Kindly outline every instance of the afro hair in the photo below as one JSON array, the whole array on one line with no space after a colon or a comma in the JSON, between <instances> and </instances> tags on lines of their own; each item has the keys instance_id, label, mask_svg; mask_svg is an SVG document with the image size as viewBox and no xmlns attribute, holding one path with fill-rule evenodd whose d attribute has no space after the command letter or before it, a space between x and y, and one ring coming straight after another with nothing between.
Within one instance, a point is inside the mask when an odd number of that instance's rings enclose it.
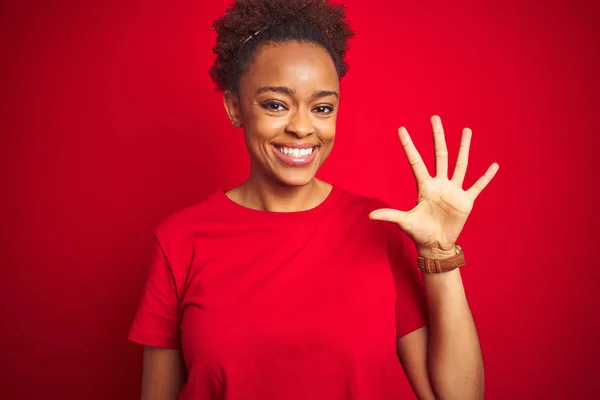
<instances>
[{"instance_id":1,"label":"afro hair","mask_svg":"<svg viewBox=\"0 0 600 400\"><path fill-rule=\"evenodd\" d=\"M340 78L347 74L348 66L344 60L348 47L348 39L354 35L345 18L345 5L332 5L328 0L237 0L226 10L225 15L214 21L213 28L217 34L217 40L212 52L217 56L209 73L218 90L237 93L240 78L248 69L257 48L262 44L275 42L296 41L316 44L325 49L331 56Z\"/></svg>"}]
</instances>

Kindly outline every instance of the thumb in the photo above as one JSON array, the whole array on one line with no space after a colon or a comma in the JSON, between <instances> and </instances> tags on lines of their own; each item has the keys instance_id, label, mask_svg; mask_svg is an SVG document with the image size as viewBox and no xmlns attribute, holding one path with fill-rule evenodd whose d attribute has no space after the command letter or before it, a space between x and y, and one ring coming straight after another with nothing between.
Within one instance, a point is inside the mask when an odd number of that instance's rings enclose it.
<instances>
[{"instance_id":1,"label":"thumb","mask_svg":"<svg viewBox=\"0 0 600 400\"><path fill-rule=\"evenodd\" d=\"M391 222L398 224L403 230L408 227L407 213L399 210L384 208L386 209L378 209L373 211L369 214L369 218L373 220L377 220Z\"/></svg>"}]
</instances>

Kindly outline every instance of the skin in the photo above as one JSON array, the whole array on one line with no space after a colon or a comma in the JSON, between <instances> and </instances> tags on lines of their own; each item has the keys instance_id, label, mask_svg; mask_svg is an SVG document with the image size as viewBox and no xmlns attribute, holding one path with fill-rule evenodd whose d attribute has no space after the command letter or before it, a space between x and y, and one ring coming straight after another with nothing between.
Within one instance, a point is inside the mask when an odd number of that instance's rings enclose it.
<instances>
[{"instance_id":1,"label":"skin","mask_svg":"<svg viewBox=\"0 0 600 400\"><path fill-rule=\"evenodd\" d=\"M315 174L331 152L335 140L337 111L339 103L339 79L332 59L324 49L315 45L290 42L282 44L270 44L259 48L249 71L240 78L239 94L225 92L224 104L230 118L235 126L244 128L245 139L250 156L251 168L248 180L226 194L233 200L249 208L271 211L298 211L315 207L325 199L331 190L331 185L314 178ZM278 158L272 143L286 144L291 142L319 145L315 159L311 165L304 167L292 167L285 164Z\"/></svg>"},{"instance_id":2,"label":"skin","mask_svg":"<svg viewBox=\"0 0 600 400\"><path fill-rule=\"evenodd\" d=\"M141 400L159 400L176 399L184 384L187 377L187 372L181 352L179 350L159 348L144 346Z\"/></svg>"},{"instance_id":3,"label":"skin","mask_svg":"<svg viewBox=\"0 0 600 400\"><path fill-rule=\"evenodd\" d=\"M476 329L466 297L459 269L441 274L423 274L428 307L430 332L414 332L398 340L398 353L414 391L420 399L482 399L484 390L484 373L482 356ZM439 116L432 116L431 121L433 134L436 165L436 177L431 177L406 128L399 128L399 138L413 171L417 185L418 203L412 210L405 212L393 209L374 210L369 218L395 223L411 237L415 244L419 256L427 258L444 258L452 256L454 247L472 209L475 200L494 177L500 167L494 162L469 190L462 189L468 163L468 157L472 133L469 128L464 129L452 179L448 179L448 151L446 147L444 130ZM423 342L427 342L425 354L421 353ZM424 381L425 370L428 375L429 385Z\"/></svg>"},{"instance_id":4,"label":"skin","mask_svg":"<svg viewBox=\"0 0 600 400\"><path fill-rule=\"evenodd\" d=\"M320 204L331 191L332 186L315 178L315 174L331 152L335 137L335 126L339 101L339 79L332 60L325 50L313 44L286 42L260 46L248 72L241 78L238 93L224 92L224 104L233 125L243 128L251 162L251 171L247 181L226 193L233 201L252 209L285 212L307 210ZM466 297L459 269L441 274L423 274L429 314L429 325L404 336L397 341L397 354L413 390L418 399L479 399L483 398L484 378L483 362L476 329ZM474 200L495 175L499 166L495 164L468 190L463 190L462 185L466 171L471 131L465 128L452 180L447 177L448 154L441 120L436 115L431 119L436 155L436 177L430 176L406 129L400 128L399 137L416 179L418 191L418 205L408 212L391 209L375 210L369 218L395 223L413 239L419 255L428 258L441 258L449 256L472 208ZM145 348L142 400L175 399L185 381L185 369L180 352L166 349ZM290 167L279 160L271 144L300 142L318 145L318 152L312 165L305 167Z\"/></svg>"}]
</instances>

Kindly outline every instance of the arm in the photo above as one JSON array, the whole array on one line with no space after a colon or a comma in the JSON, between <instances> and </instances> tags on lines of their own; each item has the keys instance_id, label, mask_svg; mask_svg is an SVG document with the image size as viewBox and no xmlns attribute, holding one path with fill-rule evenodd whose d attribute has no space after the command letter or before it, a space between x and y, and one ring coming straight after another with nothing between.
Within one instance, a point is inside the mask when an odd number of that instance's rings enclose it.
<instances>
[{"instance_id":1,"label":"arm","mask_svg":"<svg viewBox=\"0 0 600 400\"><path fill-rule=\"evenodd\" d=\"M129 333L129 339L144 346L142 386L142 400L175 400L187 379L187 372L181 350L181 332L180 295L187 273L186 263L191 257L186 247L179 242L181 235L173 232L171 227L165 234L164 223L156 232L152 247L152 263L137 313Z\"/></svg>"},{"instance_id":2,"label":"arm","mask_svg":"<svg viewBox=\"0 0 600 400\"><path fill-rule=\"evenodd\" d=\"M431 331L426 340L422 337L425 331L398 339L397 348L401 359L417 395L424 399L431 395L426 379L439 399L477 399L483 396L484 378L482 357L476 330L464 290L459 270L438 274L424 274L424 283ZM405 128L399 128L399 137L416 180L418 193L418 203L411 211L405 212L393 209L374 210L370 215L372 219L394 222L411 237L420 256L427 258L443 258L450 255L473 207L474 201L495 176L499 167L495 162L467 191L462 188L466 172L472 132L469 128L464 129L452 179L448 179L448 154L443 127L438 115L431 118L435 152L436 170L435 178L431 176ZM409 348L418 345L418 350Z\"/></svg>"},{"instance_id":3,"label":"arm","mask_svg":"<svg viewBox=\"0 0 600 400\"><path fill-rule=\"evenodd\" d=\"M397 343L398 354L412 388L419 399L465 399L482 399L484 390L484 373L483 362L476 329L467 301L459 269L441 274L423 274L428 307L430 329L424 327L399 339Z\"/></svg>"},{"instance_id":4,"label":"arm","mask_svg":"<svg viewBox=\"0 0 600 400\"><path fill-rule=\"evenodd\" d=\"M428 373L428 351L429 335L428 328L425 326L410 333L402 337L397 340L397 353L411 387L416 396L420 400L437 400L433 390Z\"/></svg>"},{"instance_id":5,"label":"arm","mask_svg":"<svg viewBox=\"0 0 600 400\"><path fill-rule=\"evenodd\" d=\"M178 395L186 380L186 370L180 350L168 349L144 346L142 386L141 400L173 400L177 399Z\"/></svg>"}]
</instances>

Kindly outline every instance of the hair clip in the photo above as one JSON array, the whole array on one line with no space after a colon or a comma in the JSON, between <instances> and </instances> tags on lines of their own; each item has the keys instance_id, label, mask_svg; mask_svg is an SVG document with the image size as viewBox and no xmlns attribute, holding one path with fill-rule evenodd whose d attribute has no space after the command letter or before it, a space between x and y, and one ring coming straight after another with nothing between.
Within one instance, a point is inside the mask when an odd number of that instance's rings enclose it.
<instances>
[{"instance_id":1,"label":"hair clip","mask_svg":"<svg viewBox=\"0 0 600 400\"><path fill-rule=\"evenodd\" d=\"M259 34L263 31L269 27L267 26L264 27L258 31L251 35L240 44L240 48L243 45L251 39Z\"/></svg>"}]
</instances>

